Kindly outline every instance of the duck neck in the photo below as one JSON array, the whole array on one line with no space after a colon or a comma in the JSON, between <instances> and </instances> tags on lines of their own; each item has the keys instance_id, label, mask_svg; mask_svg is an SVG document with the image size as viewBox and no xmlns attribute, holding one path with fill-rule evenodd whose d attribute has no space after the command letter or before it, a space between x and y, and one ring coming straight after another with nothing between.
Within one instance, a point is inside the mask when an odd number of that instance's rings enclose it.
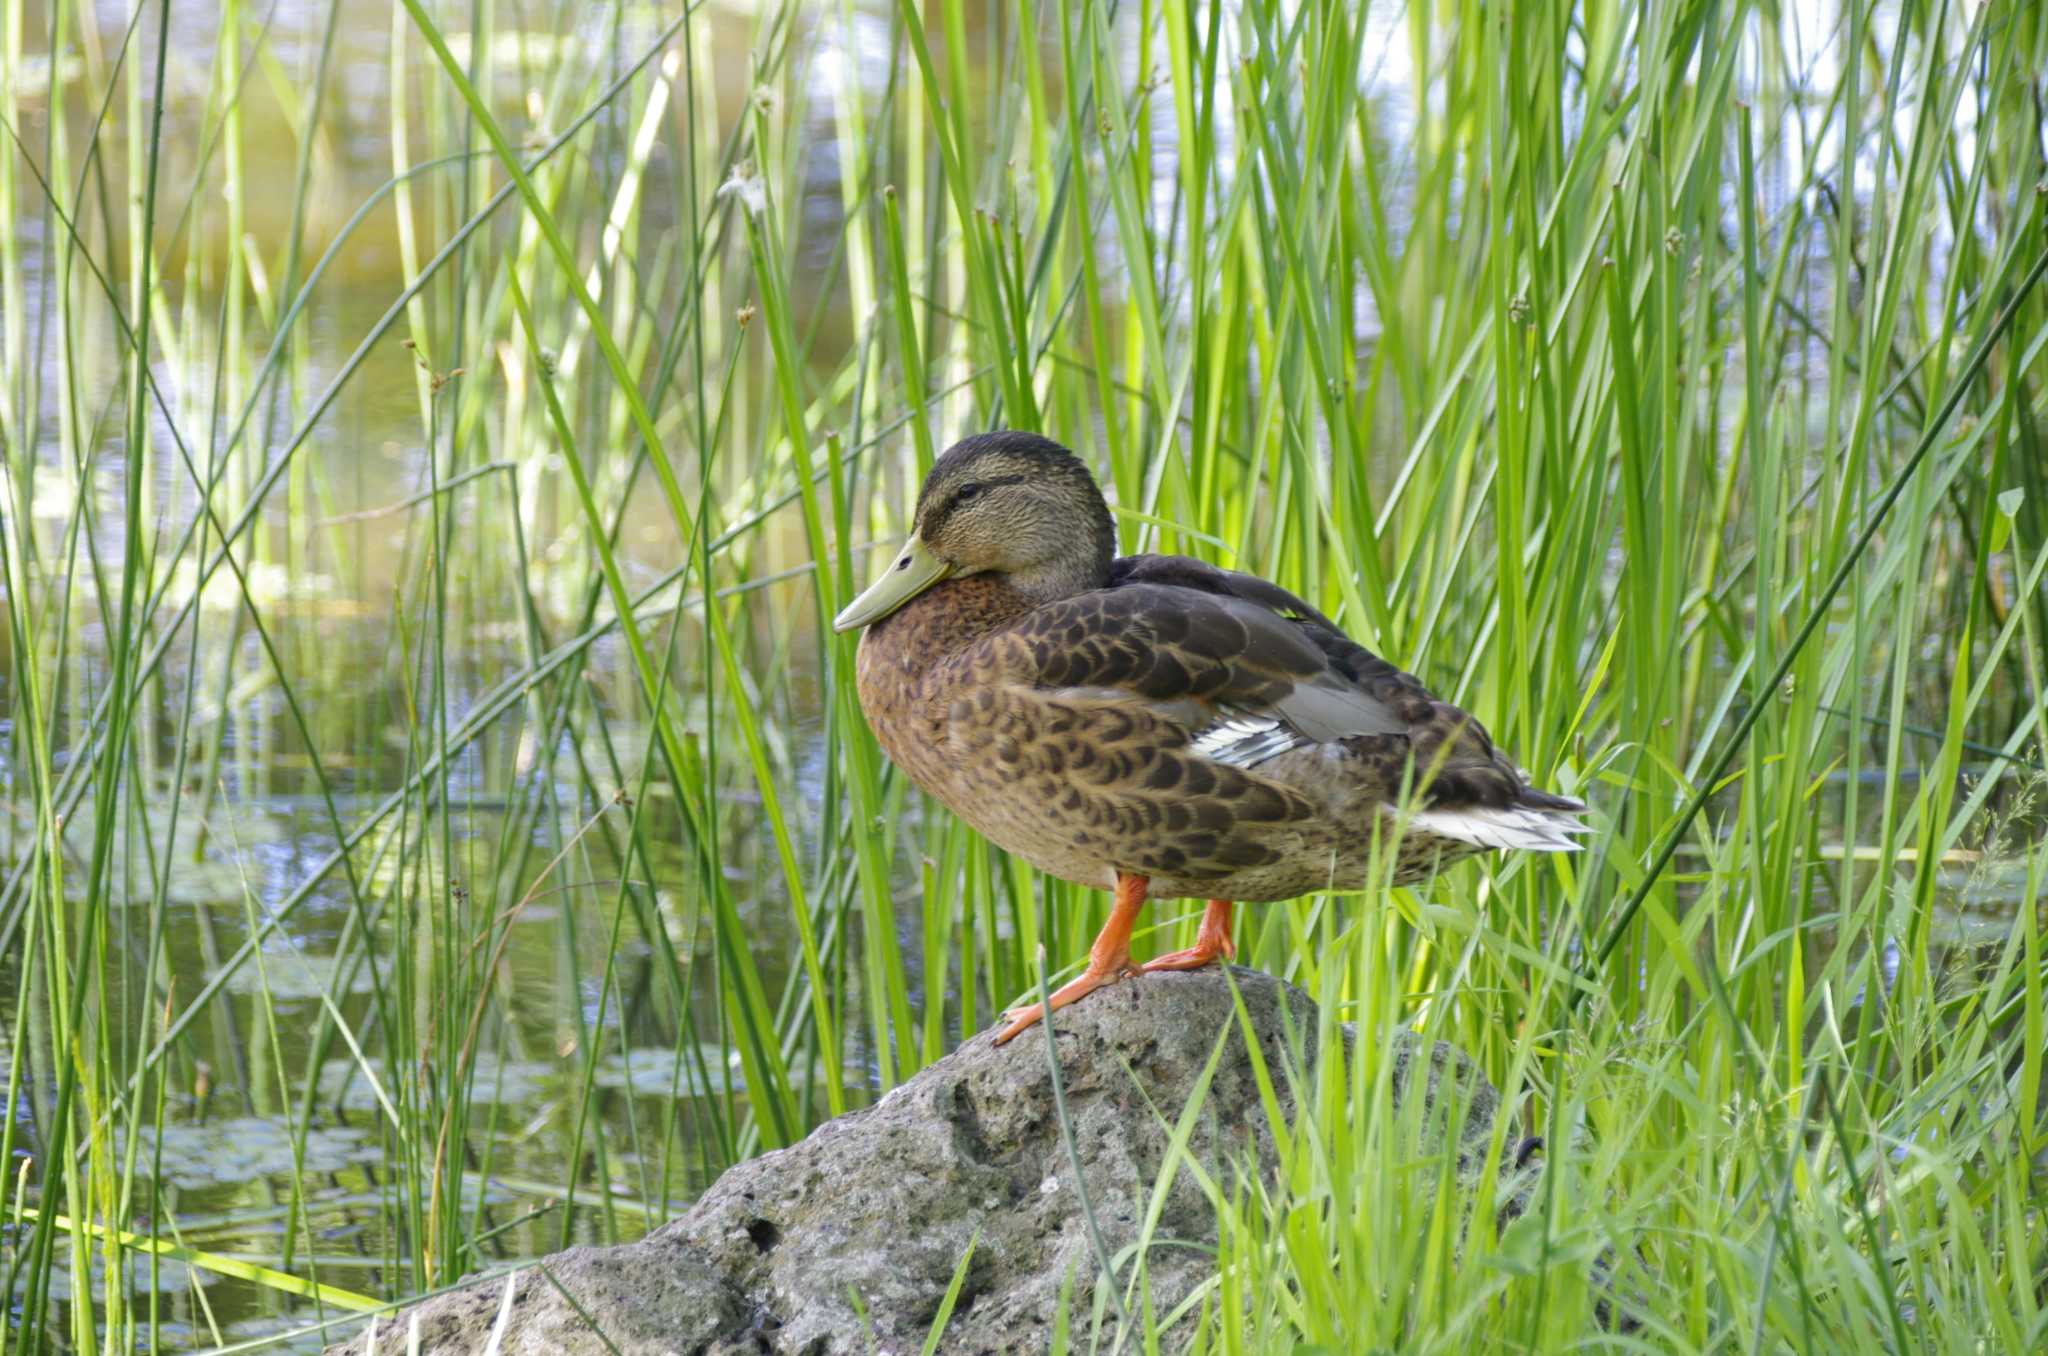
<instances>
[{"instance_id":1,"label":"duck neck","mask_svg":"<svg viewBox=\"0 0 2048 1356\"><path fill-rule=\"evenodd\" d=\"M1025 601L1028 607L1037 607L1102 587L1107 583L1111 550L1106 549L1081 561L1063 557L1027 571L1014 571L1001 576L1002 581L1015 596Z\"/></svg>"},{"instance_id":2,"label":"duck neck","mask_svg":"<svg viewBox=\"0 0 2048 1356\"><path fill-rule=\"evenodd\" d=\"M1117 545L1115 523L1106 503L1090 484L1090 501L1085 510L1068 515L1051 548L1042 552L1039 563L1020 569L1011 569L1002 576L1010 590L1034 608L1106 586Z\"/></svg>"}]
</instances>

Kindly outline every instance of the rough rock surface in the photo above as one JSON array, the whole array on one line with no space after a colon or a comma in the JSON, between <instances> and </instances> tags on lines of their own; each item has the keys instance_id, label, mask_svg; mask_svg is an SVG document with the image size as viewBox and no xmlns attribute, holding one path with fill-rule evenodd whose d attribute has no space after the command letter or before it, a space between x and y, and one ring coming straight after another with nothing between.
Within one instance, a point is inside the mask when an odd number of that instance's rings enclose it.
<instances>
[{"instance_id":1,"label":"rough rock surface","mask_svg":"<svg viewBox=\"0 0 2048 1356\"><path fill-rule=\"evenodd\" d=\"M829 1122L798 1144L733 1167L684 1215L633 1245L571 1249L518 1272L500 1352L818 1355L919 1351L964 1250L975 1250L941 1350L965 1353L1047 1350L1063 1287L1072 1287L1067 1311L1085 1331L1097 1270L1055 1105L1041 1027L1000 1049L981 1034L869 1107ZM1271 1172L1273 1145L1224 974L1214 971L1155 974L1096 993L1057 1018L1063 1088L1087 1195L1111 1257L1137 1239L1174 1127L1227 1027L1231 1031L1189 1142L1190 1154L1227 1188L1239 1171ZM1164 1316L1209 1276L1216 1227L1208 1198L1184 1167L1167 1191L1148 1252L1151 1313ZM415 1315L422 1353L481 1352L505 1298L503 1277L432 1299L379 1324L379 1351L402 1350ZM1238 968L1233 974L1287 1110L1282 1064L1292 1031L1312 1059L1317 1012L1305 994L1267 976ZM1458 1053L1439 1045L1428 1057L1430 1096L1448 1067L1471 1100L1457 1148L1464 1181L1478 1173L1497 1108L1495 1094ZM1513 1214L1541 1168L1505 1166L1496 1197ZM1421 1043L1405 1031L1389 1035L1397 1100ZM361 1334L339 1352L368 1350Z\"/></svg>"}]
</instances>

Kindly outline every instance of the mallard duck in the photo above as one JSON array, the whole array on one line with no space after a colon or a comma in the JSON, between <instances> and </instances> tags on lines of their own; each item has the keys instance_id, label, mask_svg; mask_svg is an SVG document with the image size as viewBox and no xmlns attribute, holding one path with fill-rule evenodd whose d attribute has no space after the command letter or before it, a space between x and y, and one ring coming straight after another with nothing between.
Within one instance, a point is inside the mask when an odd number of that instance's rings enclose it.
<instances>
[{"instance_id":1,"label":"mallard duck","mask_svg":"<svg viewBox=\"0 0 2048 1356\"><path fill-rule=\"evenodd\" d=\"M856 662L859 702L883 750L913 781L990 841L1055 877L1114 892L1114 905L1080 976L1049 995L1056 1010L1104 986L1150 971L1197 968L1232 955L1232 902L1279 902L1316 890L1365 888L1377 852L1380 880L1404 885L1427 877L1439 863L1491 849L1576 850L1582 801L1535 789L1473 718L1359 645L1310 604L1268 581L1177 555L1117 556L1113 517L1086 464L1057 442L1006 430L962 439L935 462L920 491L910 539L879 579L835 617L836 631L865 627ZM1132 965L1129 936L1145 899L1206 898L1195 946ZM999 1045L1046 1016L1037 1003L1006 1012Z\"/></svg>"}]
</instances>

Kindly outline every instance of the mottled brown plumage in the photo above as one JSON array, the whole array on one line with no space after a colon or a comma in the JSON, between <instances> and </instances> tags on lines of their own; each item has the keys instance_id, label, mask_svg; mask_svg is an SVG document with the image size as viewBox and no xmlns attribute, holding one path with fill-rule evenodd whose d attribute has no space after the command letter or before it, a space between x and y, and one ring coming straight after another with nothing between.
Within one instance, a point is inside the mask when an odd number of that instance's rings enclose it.
<instances>
[{"instance_id":1,"label":"mottled brown plumage","mask_svg":"<svg viewBox=\"0 0 2048 1356\"><path fill-rule=\"evenodd\" d=\"M840 617L841 626L868 625L856 662L860 703L885 752L917 783L990 840L1055 876L1120 893L1112 928L1144 898L1203 896L1215 901L1199 947L1165 960L1197 965L1227 950L1228 901L1278 901L1319 889L1417 881L1444 861L1502 845L1571 850L1580 802L1535 790L1474 719L1354 642L1312 606L1270 582L1177 556L1114 557L1114 523L1088 470L1062 447L1031 434L999 433L963 440L936 463L921 493L911 542L886 576ZM1091 964L1082 993L1129 968L1119 943Z\"/></svg>"}]
</instances>

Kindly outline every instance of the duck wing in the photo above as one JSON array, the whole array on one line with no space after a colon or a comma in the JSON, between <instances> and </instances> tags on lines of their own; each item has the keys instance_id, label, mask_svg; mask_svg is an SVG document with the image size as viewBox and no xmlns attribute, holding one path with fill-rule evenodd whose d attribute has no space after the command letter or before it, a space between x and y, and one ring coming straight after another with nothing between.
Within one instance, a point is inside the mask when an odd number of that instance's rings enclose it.
<instances>
[{"instance_id":1,"label":"duck wing","mask_svg":"<svg viewBox=\"0 0 2048 1356\"><path fill-rule=\"evenodd\" d=\"M1582 802L1536 790L1472 715L1435 697L1418 679L1362 647L1308 602L1269 581L1186 557L1144 554L1113 561L1108 587L1033 611L1016 628L1029 647L1040 686L1056 688L1118 689L1182 714L1190 728L1189 749L1212 760L1248 770L1291 750L1334 743L1378 771L1388 800L1398 800L1404 778L1421 782L1420 802L1436 818L1486 810L1512 813L1444 824L1460 837L1520 839L1532 828L1518 812L1530 811L1557 833L1556 816L1583 810Z\"/></svg>"},{"instance_id":2,"label":"duck wing","mask_svg":"<svg viewBox=\"0 0 2048 1356\"><path fill-rule=\"evenodd\" d=\"M1034 679L1041 687L1116 689L1161 704L1193 704L1222 715L1277 720L1303 739L1325 743L1351 735L1404 733L1410 724L1399 685L1371 679L1406 677L1354 645L1357 656L1384 673L1347 672L1318 641L1317 630L1342 639L1340 632L1304 601L1264 581L1173 557L1134 557L1114 562L1110 586L1037 608L1017 622L1011 633L1029 649Z\"/></svg>"}]
</instances>

